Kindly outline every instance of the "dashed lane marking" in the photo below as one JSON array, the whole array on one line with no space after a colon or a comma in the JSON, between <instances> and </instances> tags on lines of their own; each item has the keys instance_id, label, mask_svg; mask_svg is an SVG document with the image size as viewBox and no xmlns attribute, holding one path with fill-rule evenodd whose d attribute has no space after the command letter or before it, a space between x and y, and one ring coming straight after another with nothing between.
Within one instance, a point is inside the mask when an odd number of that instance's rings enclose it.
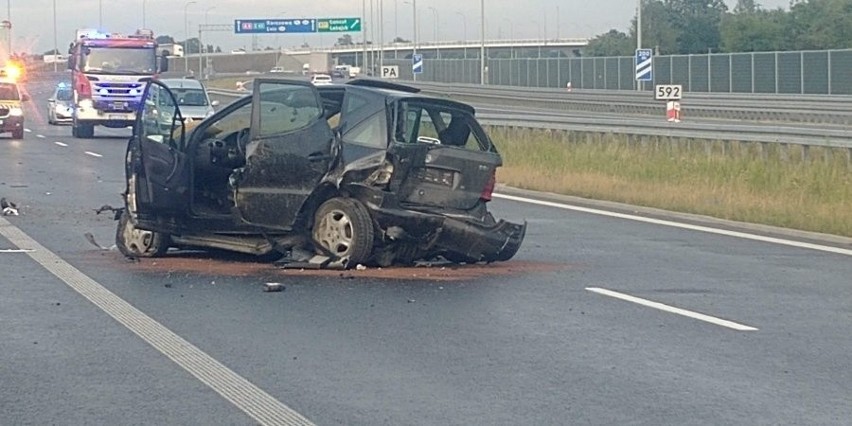
<instances>
[{"instance_id":1,"label":"dashed lane marking","mask_svg":"<svg viewBox=\"0 0 852 426\"><path fill-rule=\"evenodd\" d=\"M37 134L36 136L37 138L41 138L41 139L45 138L45 136L41 134Z\"/></svg>"},{"instance_id":2,"label":"dashed lane marking","mask_svg":"<svg viewBox=\"0 0 852 426\"><path fill-rule=\"evenodd\" d=\"M88 155L95 157L99 157L97 158L103 157L102 155L94 152L89 151L85 151L85 154Z\"/></svg>"},{"instance_id":3,"label":"dashed lane marking","mask_svg":"<svg viewBox=\"0 0 852 426\"><path fill-rule=\"evenodd\" d=\"M24 131L28 133L32 132L32 131L31 129L25 128Z\"/></svg>"},{"instance_id":4,"label":"dashed lane marking","mask_svg":"<svg viewBox=\"0 0 852 426\"><path fill-rule=\"evenodd\" d=\"M54 144L55 144L62 147L66 147L69 145L67 144L59 141L55 141Z\"/></svg>"},{"instance_id":5,"label":"dashed lane marking","mask_svg":"<svg viewBox=\"0 0 852 426\"><path fill-rule=\"evenodd\" d=\"M749 326L707 315L683 309L618 292L606 289L594 287L589 287L585 290L606 296L611 297L667 312L676 314L724 327L739 331L757 331L757 328Z\"/></svg>"},{"instance_id":6,"label":"dashed lane marking","mask_svg":"<svg viewBox=\"0 0 852 426\"><path fill-rule=\"evenodd\" d=\"M744 239L819 251L843 255L852 256L852 250L835 247L759 235L721 229L705 226L695 225L626 214L553 202L495 193L494 197L513 201L574 211L647 223L683 229L708 233Z\"/></svg>"},{"instance_id":7,"label":"dashed lane marking","mask_svg":"<svg viewBox=\"0 0 852 426\"><path fill-rule=\"evenodd\" d=\"M314 425L311 421L244 378L110 291L47 249L4 218L0 217L0 235L18 248L32 250L26 254L44 268L136 335L240 409L261 425Z\"/></svg>"}]
</instances>

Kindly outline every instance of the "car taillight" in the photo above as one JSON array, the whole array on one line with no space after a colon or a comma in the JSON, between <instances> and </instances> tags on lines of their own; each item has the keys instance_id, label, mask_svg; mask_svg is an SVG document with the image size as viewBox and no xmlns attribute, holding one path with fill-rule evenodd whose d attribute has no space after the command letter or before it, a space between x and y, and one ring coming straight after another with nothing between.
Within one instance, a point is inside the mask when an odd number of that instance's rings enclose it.
<instances>
[{"instance_id":1,"label":"car taillight","mask_svg":"<svg viewBox=\"0 0 852 426\"><path fill-rule=\"evenodd\" d=\"M496 171L493 169L491 175L482 192L480 198L484 201L491 201L493 193L494 188L496 184Z\"/></svg>"},{"instance_id":2,"label":"car taillight","mask_svg":"<svg viewBox=\"0 0 852 426\"><path fill-rule=\"evenodd\" d=\"M92 89L91 84L85 74L77 72L75 76L74 81L75 89L77 93L78 100L83 99L92 98Z\"/></svg>"}]
</instances>

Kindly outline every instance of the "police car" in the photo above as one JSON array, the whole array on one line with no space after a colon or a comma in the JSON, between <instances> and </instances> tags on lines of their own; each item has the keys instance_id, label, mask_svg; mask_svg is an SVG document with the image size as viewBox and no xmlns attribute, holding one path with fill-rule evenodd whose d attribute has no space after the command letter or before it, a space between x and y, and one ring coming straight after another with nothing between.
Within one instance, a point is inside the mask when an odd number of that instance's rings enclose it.
<instances>
[{"instance_id":1,"label":"police car","mask_svg":"<svg viewBox=\"0 0 852 426\"><path fill-rule=\"evenodd\" d=\"M22 101L28 101L29 97L21 92L16 82L8 79L0 79L0 133L11 133L14 139L22 139L24 135L24 115L22 105Z\"/></svg>"},{"instance_id":2,"label":"police car","mask_svg":"<svg viewBox=\"0 0 852 426\"><path fill-rule=\"evenodd\" d=\"M63 123L71 123L73 112L73 93L69 84L63 83L59 83L56 87L53 94L48 100L48 123L53 125Z\"/></svg>"}]
</instances>

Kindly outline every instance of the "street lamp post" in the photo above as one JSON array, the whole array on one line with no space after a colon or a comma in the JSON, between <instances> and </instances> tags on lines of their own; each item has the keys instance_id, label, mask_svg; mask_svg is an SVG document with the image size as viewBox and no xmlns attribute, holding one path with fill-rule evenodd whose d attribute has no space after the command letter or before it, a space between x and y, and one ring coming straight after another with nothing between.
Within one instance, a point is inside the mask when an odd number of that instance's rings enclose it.
<instances>
[{"instance_id":1,"label":"street lamp post","mask_svg":"<svg viewBox=\"0 0 852 426\"><path fill-rule=\"evenodd\" d=\"M9 23L7 37L8 37L7 44L7 54L10 55L12 54L12 28L11 21L12 23L11 16L11 0L7 0L7 20Z\"/></svg>"},{"instance_id":2,"label":"street lamp post","mask_svg":"<svg viewBox=\"0 0 852 426\"><path fill-rule=\"evenodd\" d=\"M146 28L146 0L142 0L142 28Z\"/></svg>"},{"instance_id":3,"label":"street lamp post","mask_svg":"<svg viewBox=\"0 0 852 426\"><path fill-rule=\"evenodd\" d=\"M207 50L205 46L202 41L201 29L199 29L199 43L200 47L199 64L199 79L204 79L202 64L202 56L204 60L204 64L207 69L209 75L209 59L207 56ZM205 10L204 19L204 26L206 27L208 24L208 17L211 10L215 9L215 6L211 6Z\"/></svg>"},{"instance_id":4,"label":"street lamp post","mask_svg":"<svg viewBox=\"0 0 852 426\"><path fill-rule=\"evenodd\" d=\"M457 12L455 13L462 17L463 23L463 52L462 72L464 81L467 82L467 35L466 16L461 12Z\"/></svg>"},{"instance_id":5,"label":"street lamp post","mask_svg":"<svg viewBox=\"0 0 852 426\"><path fill-rule=\"evenodd\" d=\"M403 2L407 4L411 4L413 8L413 39L412 60L417 53L418 41L417 15L416 0L411 0L411 2L407 1ZM412 73L414 82L417 80L417 73Z\"/></svg>"},{"instance_id":6,"label":"street lamp post","mask_svg":"<svg viewBox=\"0 0 852 426\"><path fill-rule=\"evenodd\" d=\"M189 52L188 45L189 47L188 39L189 41L188 12L188 7L192 4L197 4L197 1L186 1L184 9L184 19L185 28L184 35L185 33L184 50L184 74L188 74L188 57ZM199 52L200 54L200 47Z\"/></svg>"},{"instance_id":7,"label":"street lamp post","mask_svg":"<svg viewBox=\"0 0 852 426\"><path fill-rule=\"evenodd\" d=\"M481 84L486 84L486 73L487 65L486 67L485 48L485 34L486 30L485 11L485 0L480 0L481 29L480 52L480 72Z\"/></svg>"},{"instance_id":8,"label":"street lamp post","mask_svg":"<svg viewBox=\"0 0 852 426\"><path fill-rule=\"evenodd\" d=\"M99 0L99 29L100 31L103 27L103 13L102 0Z\"/></svg>"},{"instance_id":9,"label":"street lamp post","mask_svg":"<svg viewBox=\"0 0 852 426\"><path fill-rule=\"evenodd\" d=\"M436 49L437 59L440 59L440 48L438 43L439 41L438 35L439 21L439 17L438 12L436 8L430 6L429 8L433 13L435 21L434 24L434 38L436 45Z\"/></svg>"},{"instance_id":10,"label":"street lamp post","mask_svg":"<svg viewBox=\"0 0 852 426\"><path fill-rule=\"evenodd\" d=\"M54 72L58 72L58 59L59 57L57 31L57 9L56 0L53 0L53 16L54 54Z\"/></svg>"}]
</instances>

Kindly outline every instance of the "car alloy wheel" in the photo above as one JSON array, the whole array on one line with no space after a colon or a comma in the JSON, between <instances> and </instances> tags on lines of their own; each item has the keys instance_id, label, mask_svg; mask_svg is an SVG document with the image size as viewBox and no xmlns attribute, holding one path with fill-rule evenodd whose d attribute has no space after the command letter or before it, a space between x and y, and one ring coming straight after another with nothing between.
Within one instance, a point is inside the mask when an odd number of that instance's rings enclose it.
<instances>
[{"instance_id":1,"label":"car alloy wheel","mask_svg":"<svg viewBox=\"0 0 852 426\"><path fill-rule=\"evenodd\" d=\"M312 235L315 242L336 258L344 259L348 266L365 263L369 260L372 253L374 233L372 222L368 211L361 203L353 199L341 198L332 198L321 205L316 212Z\"/></svg>"}]
</instances>

